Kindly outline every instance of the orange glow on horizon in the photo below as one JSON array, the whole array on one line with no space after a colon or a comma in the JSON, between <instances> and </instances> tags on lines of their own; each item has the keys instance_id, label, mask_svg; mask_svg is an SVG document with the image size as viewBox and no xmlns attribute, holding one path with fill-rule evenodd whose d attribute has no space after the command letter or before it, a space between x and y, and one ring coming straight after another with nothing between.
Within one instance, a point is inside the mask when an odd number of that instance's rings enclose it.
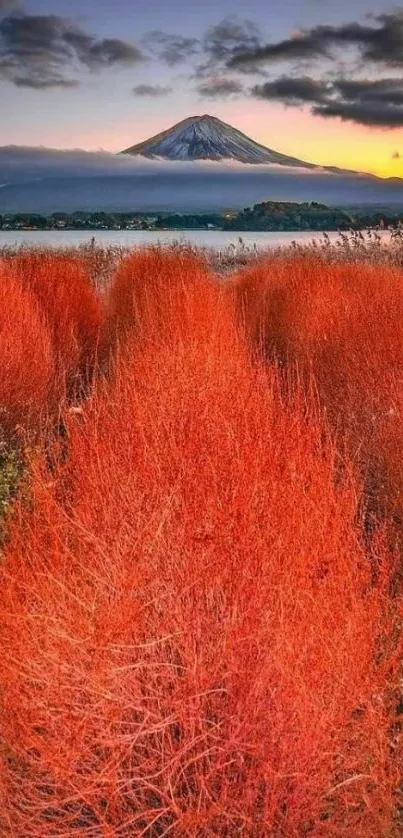
<instances>
[{"instance_id":1,"label":"orange glow on horizon","mask_svg":"<svg viewBox=\"0 0 403 838\"><path fill-rule=\"evenodd\" d=\"M275 105L276 113L275 129L276 146L273 141L273 132L265 126L258 125L256 116L253 120L254 132L252 136L264 144L275 148L283 153L295 156L303 160L325 166L333 166L373 174L383 178L394 177L403 177L403 146L401 129L374 128L354 124L337 119L326 120L301 109L288 109Z\"/></svg>"}]
</instances>

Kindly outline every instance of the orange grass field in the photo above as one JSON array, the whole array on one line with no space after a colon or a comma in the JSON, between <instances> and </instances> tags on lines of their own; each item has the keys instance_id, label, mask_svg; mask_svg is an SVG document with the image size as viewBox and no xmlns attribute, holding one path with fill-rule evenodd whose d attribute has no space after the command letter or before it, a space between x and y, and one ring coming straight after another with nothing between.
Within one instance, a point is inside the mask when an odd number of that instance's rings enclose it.
<instances>
[{"instance_id":1,"label":"orange grass field","mask_svg":"<svg viewBox=\"0 0 403 838\"><path fill-rule=\"evenodd\" d=\"M403 272L394 267L332 263L314 255L273 256L219 282L202 258L187 251L152 249L134 253L119 263L107 292L97 291L79 255L22 252L0 265L0 445L24 463L24 479L5 520L0 569L0 838L158 838L235 838L399 838L403 833L403 605Z\"/></svg>"}]
</instances>

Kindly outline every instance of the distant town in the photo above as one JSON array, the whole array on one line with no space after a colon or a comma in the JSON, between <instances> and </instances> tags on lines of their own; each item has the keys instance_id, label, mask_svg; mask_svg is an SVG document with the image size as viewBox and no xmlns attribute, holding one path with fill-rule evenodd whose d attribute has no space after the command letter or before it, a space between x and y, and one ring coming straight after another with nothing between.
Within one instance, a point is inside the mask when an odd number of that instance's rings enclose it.
<instances>
[{"instance_id":1,"label":"distant town","mask_svg":"<svg viewBox=\"0 0 403 838\"><path fill-rule=\"evenodd\" d=\"M229 209L221 213L181 213L99 212L77 211L72 213L56 212L46 216L34 213L11 213L0 215L0 230L10 231L87 230L133 230L179 230L261 231L338 230L376 228L381 227L396 227L403 224L403 207L398 210L387 207L362 207L341 209L314 202L306 203L278 202L267 201L239 211Z\"/></svg>"}]
</instances>

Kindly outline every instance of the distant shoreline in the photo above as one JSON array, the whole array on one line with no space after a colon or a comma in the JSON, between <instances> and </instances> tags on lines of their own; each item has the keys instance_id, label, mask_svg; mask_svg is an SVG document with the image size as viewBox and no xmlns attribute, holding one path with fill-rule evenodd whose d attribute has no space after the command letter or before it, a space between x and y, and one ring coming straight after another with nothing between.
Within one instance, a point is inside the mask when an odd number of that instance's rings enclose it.
<instances>
[{"instance_id":1,"label":"distant shoreline","mask_svg":"<svg viewBox=\"0 0 403 838\"><path fill-rule=\"evenodd\" d=\"M401 227L403 223L403 208L399 210L384 206L346 208L332 207L313 201L301 203L292 202L264 201L238 211L230 208L221 212L153 212L130 211L126 212L83 211L67 212L56 212L49 214L12 212L0 214L0 232L85 232L94 234L104 231L137 232L165 232L188 233L197 231L231 233L258 233L262 232L311 233L359 231L371 229Z\"/></svg>"},{"instance_id":2,"label":"distant shoreline","mask_svg":"<svg viewBox=\"0 0 403 838\"><path fill-rule=\"evenodd\" d=\"M379 227L366 225L361 227L341 228L328 229L330 227L318 228L295 228L262 230L253 228L243 229L233 228L230 230L223 228L215 228L213 231L206 228L182 227L184 228L162 228L158 230L151 229L143 230L132 230L125 228L103 228L93 229L73 227L69 228L26 228L16 227L0 228L0 237L2 233L7 234L14 232L23 233L56 233L92 232L95 239L97 234L108 232L117 232L139 234L143 232L154 232L191 233L195 232L214 233L232 233L241 235L245 233L314 233L318 235L324 234L330 232L339 233L337 232L348 233L349 231L360 232L364 232L368 230L375 232Z\"/></svg>"}]
</instances>

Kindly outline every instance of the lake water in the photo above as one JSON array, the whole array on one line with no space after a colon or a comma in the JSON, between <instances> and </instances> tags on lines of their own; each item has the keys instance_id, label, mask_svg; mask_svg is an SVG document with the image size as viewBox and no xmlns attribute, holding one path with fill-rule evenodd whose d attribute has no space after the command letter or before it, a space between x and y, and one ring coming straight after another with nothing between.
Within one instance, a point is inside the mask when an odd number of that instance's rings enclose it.
<instances>
[{"instance_id":1,"label":"lake water","mask_svg":"<svg viewBox=\"0 0 403 838\"><path fill-rule=\"evenodd\" d=\"M246 247L256 247L260 249L289 245L294 241L301 244L306 244L314 240L321 240L324 234L320 232L247 232L201 231L121 231L110 230L88 231L5 231L0 230L0 247L14 245L68 247L72 247L87 243L94 237L97 245L118 245L126 247L136 247L149 244L180 242L186 242L195 246L213 248L219 250L224 250L231 246L239 247L239 240L240 236ZM338 239L338 232L329 232L329 238L333 241ZM385 236L389 235L385 230Z\"/></svg>"}]
</instances>

